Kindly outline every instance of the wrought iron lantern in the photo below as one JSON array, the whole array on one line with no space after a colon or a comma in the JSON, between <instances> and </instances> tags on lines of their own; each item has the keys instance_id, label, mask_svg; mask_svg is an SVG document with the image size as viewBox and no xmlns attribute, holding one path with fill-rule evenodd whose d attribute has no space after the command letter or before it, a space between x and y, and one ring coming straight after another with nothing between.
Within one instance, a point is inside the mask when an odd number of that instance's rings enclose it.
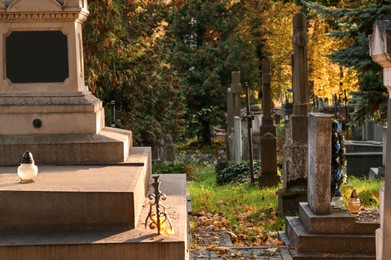
<instances>
[{"instance_id":1,"label":"wrought iron lantern","mask_svg":"<svg viewBox=\"0 0 391 260\"><path fill-rule=\"evenodd\" d=\"M172 223L166 211L166 207L160 202L166 200L167 196L161 192L160 187L161 182L160 181L160 176L153 176L154 181L152 185L154 189L154 192L148 195L150 207L148 215L145 221L145 229L149 223L149 228L157 230L159 235L163 233L170 235L174 234L174 230L172 226ZM155 212L154 209L154 205L155 207Z\"/></svg>"}]
</instances>

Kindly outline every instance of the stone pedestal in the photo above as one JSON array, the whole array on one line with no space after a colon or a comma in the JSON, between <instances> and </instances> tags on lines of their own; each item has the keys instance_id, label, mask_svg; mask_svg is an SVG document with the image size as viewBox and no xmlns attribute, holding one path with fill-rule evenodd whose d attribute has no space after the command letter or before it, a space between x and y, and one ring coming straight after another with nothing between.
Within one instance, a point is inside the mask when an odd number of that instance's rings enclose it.
<instances>
[{"instance_id":1,"label":"stone pedestal","mask_svg":"<svg viewBox=\"0 0 391 260\"><path fill-rule=\"evenodd\" d=\"M326 215L330 213L331 189L330 180L331 182L331 162L332 148L331 146L332 142L331 138L332 122L332 116L318 113L309 113L308 138L308 172L309 170L308 179L308 202L310 208L314 214L322 215Z\"/></svg>"},{"instance_id":2,"label":"stone pedestal","mask_svg":"<svg viewBox=\"0 0 391 260\"><path fill-rule=\"evenodd\" d=\"M234 153L234 158L235 162L241 162L242 158L242 140L241 125L241 121L240 117L235 116L234 119L234 139L233 141L234 145L233 149Z\"/></svg>"},{"instance_id":3,"label":"stone pedestal","mask_svg":"<svg viewBox=\"0 0 391 260\"><path fill-rule=\"evenodd\" d=\"M293 260L304 259L353 259L357 260L376 259L375 236L375 231L379 226L379 224L373 223L364 223L356 222L355 216L351 214L346 210L342 210L336 211L332 209L329 215L317 215L312 212L307 203L302 202L299 206L299 217L286 217L286 232L279 232L280 238L287 244L292 246L291 253Z\"/></svg>"}]
</instances>

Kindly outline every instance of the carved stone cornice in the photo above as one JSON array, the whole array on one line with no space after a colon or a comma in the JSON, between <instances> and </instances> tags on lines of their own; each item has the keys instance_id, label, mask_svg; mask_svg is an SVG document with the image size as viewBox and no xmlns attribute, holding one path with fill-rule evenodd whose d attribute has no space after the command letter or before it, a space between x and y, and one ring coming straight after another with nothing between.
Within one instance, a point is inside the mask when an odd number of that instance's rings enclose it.
<instances>
[{"instance_id":1,"label":"carved stone cornice","mask_svg":"<svg viewBox=\"0 0 391 260\"><path fill-rule=\"evenodd\" d=\"M0 21L16 22L37 21L37 22L42 21L46 22L55 21L74 21L83 22L87 19L88 13L81 11L83 12L72 12L50 13L41 13L37 12L33 13L14 13L0 12Z\"/></svg>"},{"instance_id":2,"label":"carved stone cornice","mask_svg":"<svg viewBox=\"0 0 391 260\"><path fill-rule=\"evenodd\" d=\"M32 2L31 0L15 0L4 2L4 0L0 0L0 21L3 21L15 23L22 23L27 21L32 22L39 22L72 21L72 22L76 21L81 23L85 21L89 13L87 5L87 0L36 0L36 2Z\"/></svg>"},{"instance_id":3,"label":"carved stone cornice","mask_svg":"<svg viewBox=\"0 0 391 260\"><path fill-rule=\"evenodd\" d=\"M0 97L0 105L14 105L18 106L25 105L87 105L94 104L101 101L93 95L88 95L83 97Z\"/></svg>"}]
</instances>

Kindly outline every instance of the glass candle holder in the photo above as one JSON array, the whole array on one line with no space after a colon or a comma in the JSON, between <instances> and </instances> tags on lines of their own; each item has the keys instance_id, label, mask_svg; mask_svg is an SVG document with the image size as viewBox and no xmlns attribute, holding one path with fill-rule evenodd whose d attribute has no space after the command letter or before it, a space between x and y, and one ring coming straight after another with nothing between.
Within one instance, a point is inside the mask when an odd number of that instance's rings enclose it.
<instances>
[{"instance_id":1,"label":"glass candle holder","mask_svg":"<svg viewBox=\"0 0 391 260\"><path fill-rule=\"evenodd\" d=\"M358 210L359 212L361 206L359 198L356 190L353 190L350 198L348 202L348 208L351 213L358 213Z\"/></svg>"}]
</instances>

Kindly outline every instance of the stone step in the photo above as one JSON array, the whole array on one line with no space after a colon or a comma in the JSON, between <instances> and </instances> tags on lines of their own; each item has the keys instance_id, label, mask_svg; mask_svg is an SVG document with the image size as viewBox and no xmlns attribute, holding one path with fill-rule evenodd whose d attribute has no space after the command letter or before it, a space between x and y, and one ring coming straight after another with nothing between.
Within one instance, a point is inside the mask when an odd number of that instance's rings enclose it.
<instances>
[{"instance_id":1,"label":"stone step","mask_svg":"<svg viewBox=\"0 0 391 260\"><path fill-rule=\"evenodd\" d=\"M321 259L330 260L347 260L351 259L358 260L376 260L376 256L375 255L371 256L366 255L348 254L297 254L293 252L291 254L293 260L317 260Z\"/></svg>"},{"instance_id":2,"label":"stone step","mask_svg":"<svg viewBox=\"0 0 391 260\"><path fill-rule=\"evenodd\" d=\"M286 232L289 240L295 248L296 253L302 253L309 254L307 253L330 254L352 254L375 255L376 251L375 244L375 233L369 235L365 234L310 234L303 225L298 217L286 217Z\"/></svg>"},{"instance_id":3,"label":"stone step","mask_svg":"<svg viewBox=\"0 0 391 260\"><path fill-rule=\"evenodd\" d=\"M73 164L91 164L114 163L125 162L132 151L132 135L131 131L114 128L106 127L97 134L55 134L37 135L39 134L27 135L2 136L0 140L0 166L4 166L19 165L24 152L29 151L33 154L36 164L54 165Z\"/></svg>"},{"instance_id":4,"label":"stone step","mask_svg":"<svg viewBox=\"0 0 391 260\"><path fill-rule=\"evenodd\" d=\"M301 222L309 233L314 234L374 234L376 229L380 227L380 224L376 223L364 223L356 222L355 217L346 209L342 210L338 210L332 209L331 214L327 215L315 215L310 209L307 203L303 202L299 204L299 215Z\"/></svg>"},{"instance_id":5,"label":"stone step","mask_svg":"<svg viewBox=\"0 0 391 260\"><path fill-rule=\"evenodd\" d=\"M2 260L25 260L28 255L28 260L105 260L109 259L176 260L188 259L188 240L186 186L186 176L183 174L165 174L161 176L161 191L167 195L167 199L162 202L171 219L175 233L171 236L163 235L158 235L155 230L146 229L144 223L149 211L149 199L144 197L143 205L139 205L142 209L136 228L132 229L81 230L39 231L14 231L2 232L0 238L0 255ZM153 191L149 190L148 194Z\"/></svg>"},{"instance_id":6,"label":"stone step","mask_svg":"<svg viewBox=\"0 0 391 260\"><path fill-rule=\"evenodd\" d=\"M292 260L298 259L296 260L316 260L320 259L335 260L351 259L360 260L376 260L376 256L374 255L343 254L345 253L338 254L334 254L326 253L321 254L317 253L297 253L293 245L290 241L285 231L279 231L278 233L280 240L281 240L290 248L289 252L290 258Z\"/></svg>"},{"instance_id":7,"label":"stone step","mask_svg":"<svg viewBox=\"0 0 391 260\"><path fill-rule=\"evenodd\" d=\"M20 230L25 231L32 230L37 231L95 229L120 228L130 229L135 227L141 210L151 173L151 148L134 148L132 155L128 158L127 162L122 164L100 165L43 166L38 165L39 173L35 183L20 184L16 171L16 167L0 167L0 231Z\"/></svg>"}]
</instances>

